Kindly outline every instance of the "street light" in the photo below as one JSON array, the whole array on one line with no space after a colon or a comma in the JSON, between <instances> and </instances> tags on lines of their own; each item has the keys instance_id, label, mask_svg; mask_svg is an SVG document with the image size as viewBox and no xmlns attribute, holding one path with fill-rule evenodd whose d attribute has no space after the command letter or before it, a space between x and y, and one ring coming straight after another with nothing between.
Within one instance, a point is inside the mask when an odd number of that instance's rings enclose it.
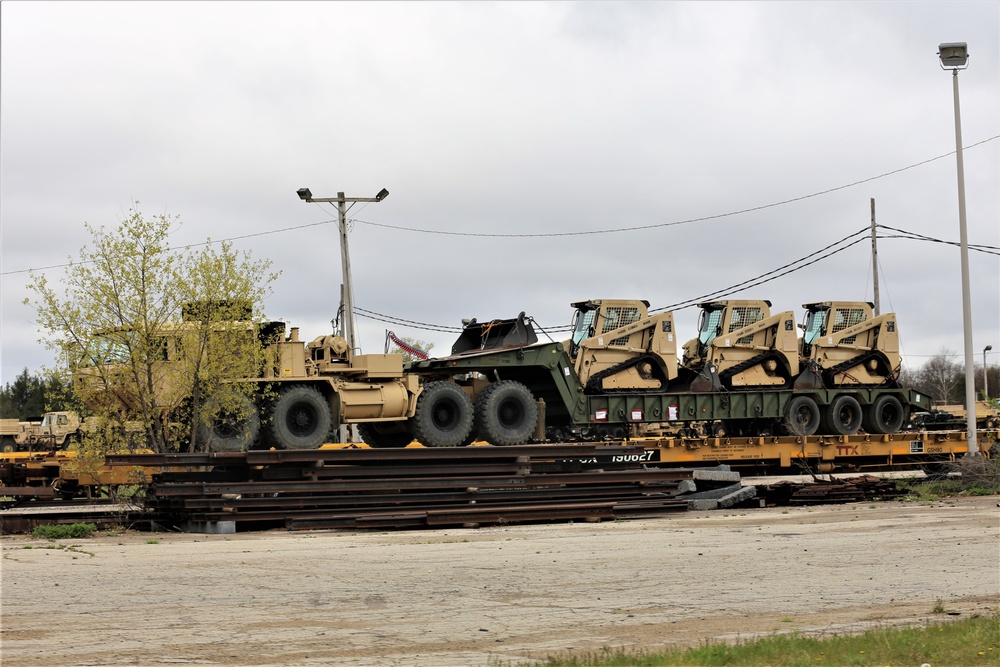
<instances>
[{"instance_id":1,"label":"street light","mask_svg":"<svg viewBox=\"0 0 1000 667\"><path fill-rule=\"evenodd\" d=\"M992 345L987 345L983 350L984 381L984 399L989 401L988 380L987 353L992 350Z\"/></svg>"},{"instance_id":2,"label":"street light","mask_svg":"<svg viewBox=\"0 0 1000 667\"><path fill-rule=\"evenodd\" d=\"M972 333L971 306L965 191L958 78L958 70L967 68L968 54L967 44L963 42L939 44L939 54L942 69L952 69L956 144L956 153L959 205L960 244L963 304L963 327L964 331L966 398L968 445L968 456L978 456L975 406L974 357Z\"/></svg>"},{"instance_id":3,"label":"street light","mask_svg":"<svg viewBox=\"0 0 1000 667\"><path fill-rule=\"evenodd\" d=\"M387 189L382 188L374 198L346 198L343 192L338 192L337 198L313 198L310 188L299 188L297 192L298 197L306 203L338 203L339 227L343 275L343 302L344 312L343 335L352 356L355 348L353 297L353 289L351 275L346 221L347 203L364 202L379 202L385 199L389 193Z\"/></svg>"}]
</instances>

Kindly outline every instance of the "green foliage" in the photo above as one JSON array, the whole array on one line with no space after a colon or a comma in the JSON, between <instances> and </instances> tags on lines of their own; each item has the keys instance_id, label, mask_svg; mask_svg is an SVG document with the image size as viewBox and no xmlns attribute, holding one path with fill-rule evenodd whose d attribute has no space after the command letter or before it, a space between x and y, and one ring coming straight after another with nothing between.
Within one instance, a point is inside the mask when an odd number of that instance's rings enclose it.
<instances>
[{"instance_id":1,"label":"green foliage","mask_svg":"<svg viewBox=\"0 0 1000 667\"><path fill-rule=\"evenodd\" d=\"M65 539L90 538L97 529L96 524L86 523L76 523L72 524L58 524L40 525L35 527L32 532L33 536L52 540Z\"/></svg>"},{"instance_id":2,"label":"green foliage","mask_svg":"<svg viewBox=\"0 0 1000 667\"><path fill-rule=\"evenodd\" d=\"M899 628L876 628L859 635L840 635L809 637L796 633L784 634L732 644L708 642L694 649L676 649L658 653L605 649L599 653L565 658L550 657L544 664L550 667L756 667L763 664L772 667L796 667L808 665L832 666L915 665L925 663L958 667L979 667L998 664L1000 656L1000 617L984 617L978 616L951 622L931 623L921 627Z\"/></svg>"},{"instance_id":3,"label":"green foliage","mask_svg":"<svg viewBox=\"0 0 1000 667\"><path fill-rule=\"evenodd\" d=\"M44 335L40 341L59 355L60 366L72 375L79 398L109 425L115 450L127 443L159 452L198 448L198 424L229 408L224 401L209 402L226 378L248 374L261 359L261 345L245 315L248 309L253 319L262 315L256 310L277 274L269 273L270 261L253 261L226 242L183 253L170 249L169 234L180 221L171 215L143 216L136 204L114 230L85 225L93 240L67 269L61 290L56 290L42 274L32 274L28 287L36 296L25 301L34 307ZM195 317L183 324L177 324L189 304L214 304L212 313L203 308L195 311ZM230 304L239 304L240 318L234 317Z\"/></svg>"},{"instance_id":4,"label":"green foliage","mask_svg":"<svg viewBox=\"0 0 1000 667\"><path fill-rule=\"evenodd\" d=\"M71 385L58 372L45 375L38 373L31 374L25 367L12 383L7 383L0 391L0 418L15 418L22 421L40 417L44 412L56 410L71 409Z\"/></svg>"},{"instance_id":5,"label":"green foliage","mask_svg":"<svg viewBox=\"0 0 1000 667\"><path fill-rule=\"evenodd\" d=\"M423 352L429 354L430 350L434 347L434 344L411 337L401 337L400 339L406 344ZM402 354L404 363L416 361L416 358L411 354L402 349L397 347L394 351L396 353Z\"/></svg>"}]
</instances>

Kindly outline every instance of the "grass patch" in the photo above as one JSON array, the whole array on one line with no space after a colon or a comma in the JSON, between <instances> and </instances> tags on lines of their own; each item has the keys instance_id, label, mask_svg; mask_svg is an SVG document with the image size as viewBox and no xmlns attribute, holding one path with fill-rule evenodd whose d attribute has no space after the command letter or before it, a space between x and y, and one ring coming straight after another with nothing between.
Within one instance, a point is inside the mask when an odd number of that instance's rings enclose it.
<instances>
[{"instance_id":1,"label":"grass patch","mask_svg":"<svg viewBox=\"0 0 1000 667\"><path fill-rule=\"evenodd\" d=\"M949 497L964 496L977 496L1000 495L1000 457L990 459L982 458L968 459L964 458L942 466L940 472L924 479L904 480L897 480L897 486L906 491L906 499L933 502Z\"/></svg>"},{"instance_id":2,"label":"grass patch","mask_svg":"<svg viewBox=\"0 0 1000 667\"><path fill-rule=\"evenodd\" d=\"M903 628L877 628L858 635L836 635L825 637L808 637L793 633L728 644L708 642L696 648L669 650L660 653L605 649L596 653L547 658L543 664L549 667L758 667L763 664L772 667L801 667L809 665L854 667L930 665L960 667L987 667L1000 664L1000 616L978 616L951 622L934 622L921 627Z\"/></svg>"},{"instance_id":3,"label":"grass patch","mask_svg":"<svg viewBox=\"0 0 1000 667\"><path fill-rule=\"evenodd\" d=\"M36 526L32 531L33 536L52 540L67 539L90 538L97 529L96 524L86 523L75 523L73 524L53 524Z\"/></svg>"}]
</instances>

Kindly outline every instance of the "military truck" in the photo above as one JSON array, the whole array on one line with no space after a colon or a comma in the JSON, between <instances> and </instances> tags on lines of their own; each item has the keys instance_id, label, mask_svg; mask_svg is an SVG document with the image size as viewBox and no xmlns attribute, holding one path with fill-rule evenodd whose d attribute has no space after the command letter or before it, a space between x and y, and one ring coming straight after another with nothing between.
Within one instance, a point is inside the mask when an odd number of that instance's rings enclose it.
<instances>
[{"instance_id":1,"label":"military truck","mask_svg":"<svg viewBox=\"0 0 1000 667\"><path fill-rule=\"evenodd\" d=\"M808 305L804 330L815 332L806 345L796 338L794 319L789 311L771 317L767 301L734 301L702 303L698 337L685 343L682 363L677 360L677 341L673 313L649 314L647 300L601 300L576 302L570 340L541 344L526 317L484 323L470 322L447 357L410 363L406 370L421 377L422 388L412 416L396 443L411 435L427 446L458 446L478 437L498 446L530 442L617 439L654 424L678 424L693 435L852 435L862 429L871 434L893 434L902 428L911 410L929 408L928 397L898 385L899 360L894 317L874 318L855 302L825 302ZM823 326L819 319L834 321L840 311L857 311L839 329ZM389 440L365 440L374 446L392 446Z\"/></svg>"},{"instance_id":2,"label":"military truck","mask_svg":"<svg viewBox=\"0 0 1000 667\"><path fill-rule=\"evenodd\" d=\"M15 419L0 419L0 448L5 452L61 449L73 442L78 442L82 434L92 427L89 422L81 422L79 415L76 411L55 411L46 413L37 421L19 421Z\"/></svg>"},{"instance_id":3,"label":"military truck","mask_svg":"<svg viewBox=\"0 0 1000 667\"><path fill-rule=\"evenodd\" d=\"M299 329L278 320L259 324L244 322L220 324L218 328L242 336L258 336L263 344L263 359L241 365L251 373L232 376L227 382L252 385L253 392L234 392L234 398L215 419L199 424L199 439L213 451L239 451L255 448L313 449L330 440L330 434L342 424L359 424L362 433L393 433L394 423L412 417L420 386L418 376L404 374L402 354L354 355L342 336L322 335L307 343L299 338ZM156 334L163 342L157 346L163 358L155 362L153 391L165 423L187 402L184 379L186 335L205 323L198 321L198 308L185 308L183 321L165 324ZM117 370L123 368L123 358L110 353L96 356L104 362L104 368L88 367L79 369L73 380L83 385L79 394L91 402L94 409L106 408L108 400L130 411L138 411L140 398L129 393L127 383L113 383ZM207 401L218 400L208 395Z\"/></svg>"}]
</instances>

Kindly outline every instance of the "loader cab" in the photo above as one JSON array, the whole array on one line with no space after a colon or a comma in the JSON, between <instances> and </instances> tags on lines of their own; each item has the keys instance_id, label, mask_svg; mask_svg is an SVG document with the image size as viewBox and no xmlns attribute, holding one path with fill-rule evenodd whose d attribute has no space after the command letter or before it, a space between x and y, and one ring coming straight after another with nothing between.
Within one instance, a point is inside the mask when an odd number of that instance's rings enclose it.
<instances>
[{"instance_id":1,"label":"loader cab","mask_svg":"<svg viewBox=\"0 0 1000 667\"><path fill-rule=\"evenodd\" d=\"M769 309L771 303L767 300L726 300L715 302L706 302L699 305L701 312L699 316L699 351L701 356L715 338L724 334L729 334L771 317ZM743 345L750 341L740 340L736 342Z\"/></svg>"},{"instance_id":2,"label":"loader cab","mask_svg":"<svg viewBox=\"0 0 1000 667\"><path fill-rule=\"evenodd\" d=\"M803 330L803 336L801 340L801 356L810 357L812 345L820 338L831 335L872 319L873 313L873 304L866 302L837 302L829 301L816 303L802 304L806 311L804 322L801 326ZM856 337L852 336L841 341L842 344L853 344Z\"/></svg>"},{"instance_id":3,"label":"loader cab","mask_svg":"<svg viewBox=\"0 0 1000 667\"><path fill-rule=\"evenodd\" d=\"M721 324L724 311L724 306L712 307L718 304L706 304L699 316L699 323L698 328L699 332L698 339L701 346L706 346L716 337L722 333L722 328Z\"/></svg>"},{"instance_id":4,"label":"loader cab","mask_svg":"<svg viewBox=\"0 0 1000 667\"><path fill-rule=\"evenodd\" d=\"M573 334L570 343L570 355L575 358L582 340L601 335L647 318L649 302L644 300L591 300L571 304L575 309L571 326ZM613 340L605 342L610 345L623 344Z\"/></svg>"}]
</instances>

